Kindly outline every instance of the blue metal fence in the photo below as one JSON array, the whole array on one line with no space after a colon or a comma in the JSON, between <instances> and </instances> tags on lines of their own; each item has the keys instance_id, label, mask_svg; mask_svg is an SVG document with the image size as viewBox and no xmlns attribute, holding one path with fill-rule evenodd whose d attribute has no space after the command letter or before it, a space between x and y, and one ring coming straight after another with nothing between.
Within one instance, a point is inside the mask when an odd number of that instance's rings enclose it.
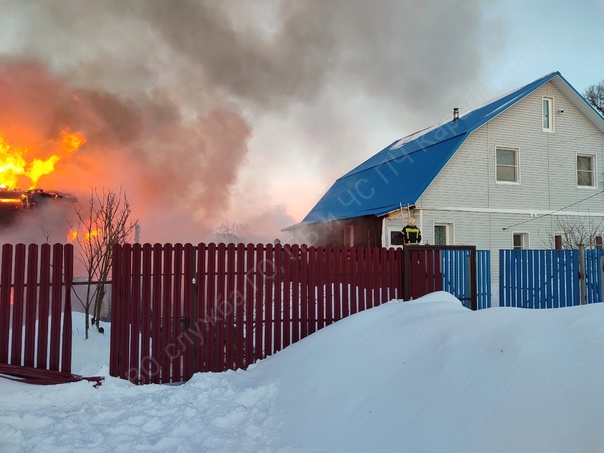
<instances>
[{"instance_id":1,"label":"blue metal fence","mask_svg":"<svg viewBox=\"0 0 604 453\"><path fill-rule=\"evenodd\" d=\"M579 252L575 250L500 250L499 258L500 272L499 287L500 291L500 306L527 308L553 308L580 305L580 289ZM601 301L601 282L600 259L604 254L604 250L585 250L585 264L586 298L588 304Z\"/></svg>"},{"instance_id":2,"label":"blue metal fence","mask_svg":"<svg viewBox=\"0 0 604 453\"><path fill-rule=\"evenodd\" d=\"M463 305L469 308L470 288L469 284L470 278L470 250L443 250L440 251L441 263L441 270L443 283L442 287L443 291L449 292L462 301ZM479 310L491 307L491 278L490 251L486 250L476 250L477 296L477 307Z\"/></svg>"}]
</instances>

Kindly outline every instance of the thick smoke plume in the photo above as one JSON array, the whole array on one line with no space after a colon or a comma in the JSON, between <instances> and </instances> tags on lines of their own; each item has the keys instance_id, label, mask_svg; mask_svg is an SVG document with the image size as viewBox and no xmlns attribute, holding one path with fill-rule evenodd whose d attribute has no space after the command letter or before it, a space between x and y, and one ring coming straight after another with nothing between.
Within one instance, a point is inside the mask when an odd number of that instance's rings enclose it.
<instances>
[{"instance_id":1,"label":"thick smoke plume","mask_svg":"<svg viewBox=\"0 0 604 453\"><path fill-rule=\"evenodd\" d=\"M40 180L41 187L74 192L85 200L92 187L124 187L141 221L143 241L203 241L222 221L244 224L256 240L271 240L284 227L298 221L334 179L399 137L448 115L453 106L462 107L481 72L481 59L487 46L492 54L497 48L496 24L486 24L481 11L485 3L474 0L458 5L435 2L340 0L259 0L254 2L195 0L109 0L98 2L75 0L17 1L0 0L0 132L14 143L40 150L54 141L62 129L81 132L88 140L81 149L56 164L56 171ZM490 28L492 39L477 39L484 27Z\"/></svg>"}]
</instances>

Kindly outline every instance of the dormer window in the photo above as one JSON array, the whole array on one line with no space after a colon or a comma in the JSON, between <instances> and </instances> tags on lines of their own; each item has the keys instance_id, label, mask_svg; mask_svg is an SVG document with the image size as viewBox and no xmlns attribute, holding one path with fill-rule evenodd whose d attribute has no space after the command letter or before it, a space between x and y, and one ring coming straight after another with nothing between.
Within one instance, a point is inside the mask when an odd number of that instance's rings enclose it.
<instances>
[{"instance_id":1,"label":"dormer window","mask_svg":"<svg viewBox=\"0 0 604 453\"><path fill-rule=\"evenodd\" d=\"M543 97L542 102L542 124L544 132L553 132L554 128L553 105L554 101L552 97Z\"/></svg>"}]
</instances>

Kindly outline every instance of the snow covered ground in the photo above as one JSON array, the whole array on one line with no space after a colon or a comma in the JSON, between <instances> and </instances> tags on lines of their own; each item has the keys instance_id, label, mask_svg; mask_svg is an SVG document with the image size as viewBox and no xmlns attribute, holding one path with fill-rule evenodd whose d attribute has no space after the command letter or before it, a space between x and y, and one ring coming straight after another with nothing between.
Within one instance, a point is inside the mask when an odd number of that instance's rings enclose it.
<instances>
[{"instance_id":1,"label":"snow covered ground","mask_svg":"<svg viewBox=\"0 0 604 453\"><path fill-rule=\"evenodd\" d=\"M198 374L185 384L135 386L123 380L108 377L98 389L88 381L52 386L35 386L0 379L0 452L465 452L604 452L604 308L603 304L548 310L497 308L471 312L449 293L439 292L411 302L394 301L350 317L324 329L244 371ZM91 340L83 340L83 317L74 314L74 374L108 376L109 327L104 336L93 332Z\"/></svg>"}]
</instances>

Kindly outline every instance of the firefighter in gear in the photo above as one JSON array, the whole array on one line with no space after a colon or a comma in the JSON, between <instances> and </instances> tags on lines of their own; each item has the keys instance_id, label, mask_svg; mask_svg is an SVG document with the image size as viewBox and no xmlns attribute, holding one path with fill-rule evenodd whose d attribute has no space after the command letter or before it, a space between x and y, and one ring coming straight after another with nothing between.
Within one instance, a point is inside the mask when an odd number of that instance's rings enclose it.
<instances>
[{"instance_id":1,"label":"firefighter in gear","mask_svg":"<svg viewBox=\"0 0 604 453\"><path fill-rule=\"evenodd\" d=\"M421 233L420 229L416 226L416 222L414 218L409 218L406 226L402 230L404 244L407 245L419 244L421 241Z\"/></svg>"}]
</instances>

